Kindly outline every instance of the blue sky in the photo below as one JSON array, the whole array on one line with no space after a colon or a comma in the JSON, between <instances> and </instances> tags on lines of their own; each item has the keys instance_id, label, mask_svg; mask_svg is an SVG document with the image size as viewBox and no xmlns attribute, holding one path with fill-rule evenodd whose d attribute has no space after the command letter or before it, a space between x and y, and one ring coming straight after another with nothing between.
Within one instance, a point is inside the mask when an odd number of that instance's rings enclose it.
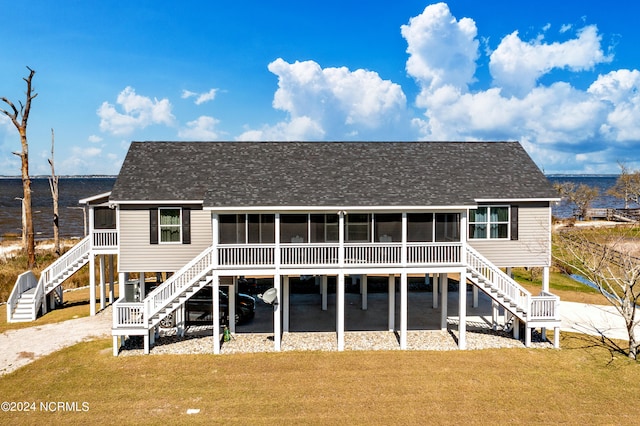
<instances>
[{"instance_id":1,"label":"blue sky","mask_svg":"<svg viewBox=\"0 0 640 426\"><path fill-rule=\"evenodd\" d=\"M24 98L26 65L36 70L33 84L38 95L33 102L28 130L31 174L49 174L51 129L55 129L55 170L61 174L117 174L131 140L519 140L545 173L617 173L619 162L640 170L640 55L640 29L635 22L640 10L635 2L536 1L530 2L460 0L437 4L426 1L269 1L220 2L208 1L57 1L1 2L0 94L17 103ZM19 136L11 123L0 114L0 175L18 175Z\"/></svg>"}]
</instances>

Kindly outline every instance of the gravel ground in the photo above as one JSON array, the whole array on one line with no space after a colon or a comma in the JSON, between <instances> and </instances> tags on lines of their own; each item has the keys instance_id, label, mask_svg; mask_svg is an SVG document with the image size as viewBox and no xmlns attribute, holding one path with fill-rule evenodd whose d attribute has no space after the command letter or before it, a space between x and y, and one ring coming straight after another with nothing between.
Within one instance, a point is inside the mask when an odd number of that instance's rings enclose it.
<instances>
[{"instance_id":1,"label":"gravel ground","mask_svg":"<svg viewBox=\"0 0 640 426\"><path fill-rule=\"evenodd\" d=\"M198 327L189 329L184 337L176 336L172 330L164 330L150 351L151 354L213 354L213 339L211 327ZM337 351L337 340L335 332L321 332L307 333L283 333L280 351ZM345 332L345 350L400 350L398 333L386 331ZM407 335L407 350L457 350L458 330L426 330L424 331L409 331ZM510 333L479 328L467 329L467 349L474 350L492 348L524 348L524 341L513 339ZM273 333L238 333L228 342L222 342L221 354L261 352L274 352ZM119 356L143 355L142 338L134 338L127 341ZM551 342L543 342L539 333L533 332L531 348L554 348ZM452 326L457 329L457 323Z\"/></svg>"},{"instance_id":2,"label":"gravel ground","mask_svg":"<svg viewBox=\"0 0 640 426\"><path fill-rule=\"evenodd\" d=\"M77 343L84 341L111 336L112 317L110 305L93 317L85 317L57 323L6 331L0 335L0 376L11 372L39 358Z\"/></svg>"}]
</instances>

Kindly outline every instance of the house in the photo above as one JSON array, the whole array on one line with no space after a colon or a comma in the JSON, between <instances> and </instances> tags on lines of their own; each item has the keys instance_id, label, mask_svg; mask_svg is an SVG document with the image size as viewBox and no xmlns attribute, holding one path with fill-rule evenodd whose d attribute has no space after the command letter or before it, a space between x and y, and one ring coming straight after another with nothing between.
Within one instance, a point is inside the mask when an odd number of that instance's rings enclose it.
<instances>
[{"instance_id":1,"label":"house","mask_svg":"<svg viewBox=\"0 0 640 426\"><path fill-rule=\"evenodd\" d=\"M322 296L322 309L326 309L328 279L335 280L337 348L343 351L345 335L345 283L348 277L358 277L365 310L368 276L389 277L389 329L398 331L400 349L407 348L408 279L417 275L432 279L434 308L440 299L440 325L447 329L447 277L455 277L462 291L458 291L459 349L466 349L467 286L471 285L474 304L480 291L491 297L495 311L502 308L514 324L516 338L522 323L525 331L525 345L529 346L532 329L555 329L554 346L558 347L559 299L548 291L551 260L551 202L558 200L554 189L518 142L132 142L112 192L83 200L93 216L89 246L96 247L106 242L117 247L120 298L113 304L113 335L115 355L126 336L143 335L145 352L149 351L161 321L173 316L180 331L184 330L185 302L205 286L213 286L212 318L220 318L219 287L226 286L236 293L240 277L271 277L278 301L273 310L273 345L279 351L283 332L289 331L290 278L304 276L316 276ZM543 292L535 297L513 280L508 273L512 267L543 267ZM154 273L169 277L147 294L142 281L133 293L129 273ZM219 321L213 321L214 353L219 353L221 332ZM394 323L393 298L400 297L399 326ZM105 276L101 267L100 294L105 295ZM396 276L400 281L398 297L395 290ZM116 214L114 224L107 210ZM101 265L109 258L101 254Z\"/></svg>"}]
</instances>

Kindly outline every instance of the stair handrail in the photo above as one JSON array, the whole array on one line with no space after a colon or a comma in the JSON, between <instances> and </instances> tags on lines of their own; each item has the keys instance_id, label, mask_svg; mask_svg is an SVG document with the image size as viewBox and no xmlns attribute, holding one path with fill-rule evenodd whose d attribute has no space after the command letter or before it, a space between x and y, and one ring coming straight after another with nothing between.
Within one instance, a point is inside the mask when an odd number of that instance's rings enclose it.
<instances>
[{"instance_id":1,"label":"stair handrail","mask_svg":"<svg viewBox=\"0 0 640 426\"><path fill-rule=\"evenodd\" d=\"M485 277L493 287L503 295L507 297L519 307L525 311L525 315L529 314L532 294L512 278L474 249L467 244L467 264L469 268Z\"/></svg>"},{"instance_id":2,"label":"stair handrail","mask_svg":"<svg viewBox=\"0 0 640 426\"><path fill-rule=\"evenodd\" d=\"M90 251L91 247L91 235L85 237L79 242L57 259L50 265L42 271L38 285L41 285L40 281L44 280L45 281L41 284L45 286L44 290L45 290L47 294L53 289L47 289L46 286L52 282L68 270L68 267L80 259Z\"/></svg>"},{"instance_id":3,"label":"stair handrail","mask_svg":"<svg viewBox=\"0 0 640 426\"><path fill-rule=\"evenodd\" d=\"M32 271L29 270L19 275L7 301L7 322L12 322L13 312L21 294L37 286L36 278Z\"/></svg>"},{"instance_id":4,"label":"stair handrail","mask_svg":"<svg viewBox=\"0 0 640 426\"><path fill-rule=\"evenodd\" d=\"M145 324L148 324L152 317L171 303L176 297L204 275L210 271L213 263L214 247L210 245L197 256L175 273L163 283L152 291L145 297L144 302Z\"/></svg>"}]
</instances>

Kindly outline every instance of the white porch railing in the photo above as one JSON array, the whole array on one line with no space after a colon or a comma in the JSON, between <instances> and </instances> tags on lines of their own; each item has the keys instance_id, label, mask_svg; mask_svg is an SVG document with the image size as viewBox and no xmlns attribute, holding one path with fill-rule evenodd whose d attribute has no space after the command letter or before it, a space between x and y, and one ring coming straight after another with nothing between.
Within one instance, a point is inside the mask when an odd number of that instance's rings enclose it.
<instances>
[{"instance_id":1,"label":"white porch railing","mask_svg":"<svg viewBox=\"0 0 640 426\"><path fill-rule=\"evenodd\" d=\"M461 259L462 243L432 243L428 244L420 243L407 243L407 264L461 264Z\"/></svg>"},{"instance_id":2,"label":"white porch railing","mask_svg":"<svg viewBox=\"0 0 640 426\"><path fill-rule=\"evenodd\" d=\"M211 271L213 264L213 247L208 247L190 262L178 271L162 284L147 295L144 300L144 311L147 316L145 319L148 325L155 315L170 304L183 292L189 289L195 283L201 280L205 275Z\"/></svg>"},{"instance_id":3,"label":"white porch railing","mask_svg":"<svg viewBox=\"0 0 640 426\"><path fill-rule=\"evenodd\" d=\"M240 244L235 245L222 245L218 247L218 264L221 266L254 266L273 265L275 261L275 245Z\"/></svg>"},{"instance_id":4,"label":"white porch railing","mask_svg":"<svg viewBox=\"0 0 640 426\"><path fill-rule=\"evenodd\" d=\"M290 244L280 244L280 265L296 267L317 266L337 266L339 261L340 246L335 243L302 243ZM397 243L348 243L344 245L344 261L346 265L402 265L403 244ZM218 266L223 267L250 267L271 266L275 265L275 245L244 244L218 245ZM406 248L407 253L406 260L408 265L461 265L461 259L462 243L407 243Z\"/></svg>"},{"instance_id":5,"label":"white porch railing","mask_svg":"<svg viewBox=\"0 0 640 426\"><path fill-rule=\"evenodd\" d=\"M531 293L521 286L505 273L490 262L485 259L481 254L471 247L467 245L467 263L470 268L483 276L492 283L492 286L498 290L502 296L528 312L530 307Z\"/></svg>"},{"instance_id":6,"label":"white porch railing","mask_svg":"<svg viewBox=\"0 0 640 426\"><path fill-rule=\"evenodd\" d=\"M338 265L339 247L337 244L287 244L281 246L281 265L304 266L317 266Z\"/></svg>"},{"instance_id":7,"label":"white porch railing","mask_svg":"<svg viewBox=\"0 0 640 426\"><path fill-rule=\"evenodd\" d=\"M392 265L401 264L402 260L402 243L361 243L359 244L345 244L345 264L357 264Z\"/></svg>"},{"instance_id":8,"label":"white porch railing","mask_svg":"<svg viewBox=\"0 0 640 426\"><path fill-rule=\"evenodd\" d=\"M21 295L25 292L37 286L37 281L32 271L28 271L19 275L17 279L13 289L7 301L7 322L12 322L13 312L16 306ZM32 312L32 318L36 318L37 311Z\"/></svg>"},{"instance_id":9,"label":"white porch railing","mask_svg":"<svg viewBox=\"0 0 640 426\"><path fill-rule=\"evenodd\" d=\"M560 300L558 296L552 294L547 292L541 292L540 296L532 296L531 301L531 310L529 316L529 320L560 320L559 309Z\"/></svg>"},{"instance_id":10,"label":"white porch railing","mask_svg":"<svg viewBox=\"0 0 640 426\"><path fill-rule=\"evenodd\" d=\"M114 229L94 229L93 232L93 249L114 249L118 247L118 230Z\"/></svg>"},{"instance_id":11,"label":"white porch railing","mask_svg":"<svg viewBox=\"0 0 640 426\"><path fill-rule=\"evenodd\" d=\"M87 236L72 248L64 254L42 272L40 277L40 281L38 285L42 282L42 285L49 285L62 274L68 271L70 267L74 264L89 252L91 247L91 240L90 236ZM46 288L47 292L51 290L50 288Z\"/></svg>"},{"instance_id":12,"label":"white porch railing","mask_svg":"<svg viewBox=\"0 0 640 426\"><path fill-rule=\"evenodd\" d=\"M145 328L144 313L144 303L140 302L125 302L123 298L120 298L113 306L113 327L116 328L128 327Z\"/></svg>"}]
</instances>

